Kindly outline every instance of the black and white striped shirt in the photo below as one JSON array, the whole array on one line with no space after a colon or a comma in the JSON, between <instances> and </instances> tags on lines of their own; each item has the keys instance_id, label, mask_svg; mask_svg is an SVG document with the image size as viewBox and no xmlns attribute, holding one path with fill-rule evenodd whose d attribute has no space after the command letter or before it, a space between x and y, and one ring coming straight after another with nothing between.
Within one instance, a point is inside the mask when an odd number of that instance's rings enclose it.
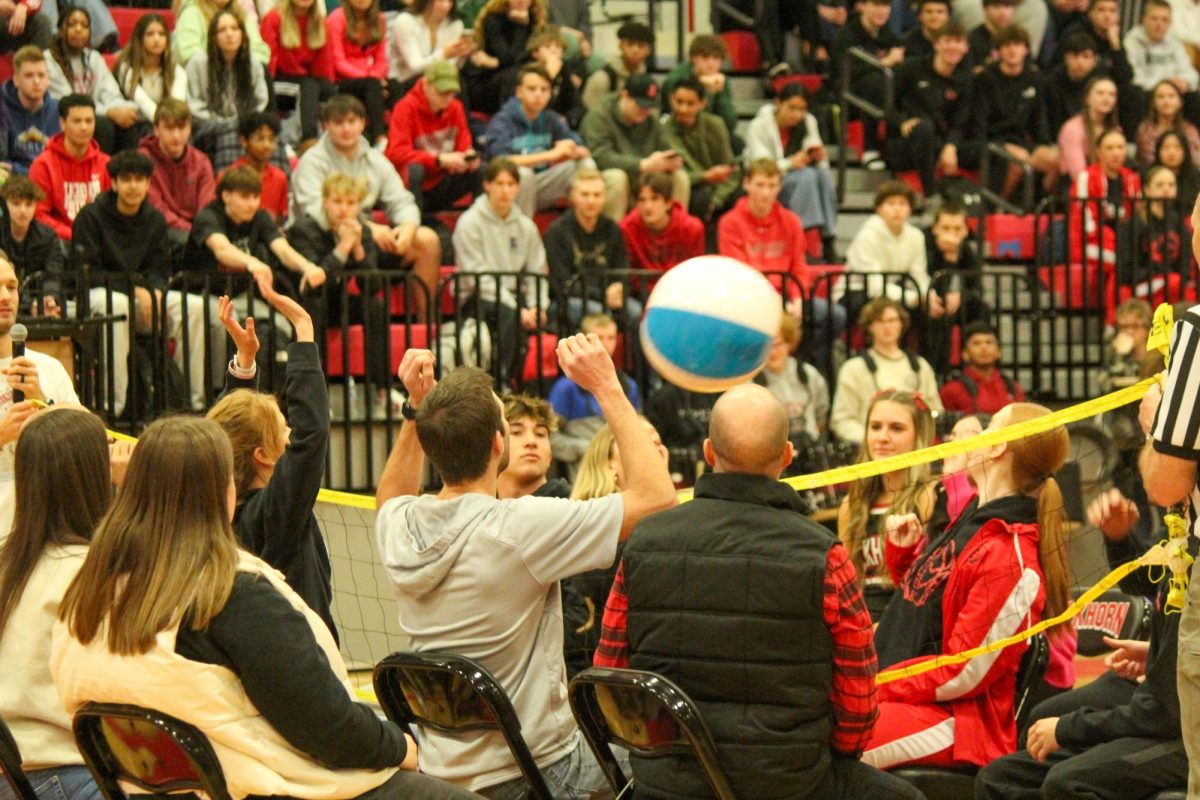
<instances>
[{"instance_id":1,"label":"black and white striped shirt","mask_svg":"<svg viewBox=\"0 0 1200 800\"><path fill-rule=\"evenodd\" d=\"M1151 433L1155 450L1163 454L1200 462L1200 304L1189 309L1175 324L1172 340L1169 369L1162 399L1155 418ZM1189 529L1193 535L1200 535L1196 525L1197 513L1200 508L1200 482L1189 494Z\"/></svg>"}]
</instances>

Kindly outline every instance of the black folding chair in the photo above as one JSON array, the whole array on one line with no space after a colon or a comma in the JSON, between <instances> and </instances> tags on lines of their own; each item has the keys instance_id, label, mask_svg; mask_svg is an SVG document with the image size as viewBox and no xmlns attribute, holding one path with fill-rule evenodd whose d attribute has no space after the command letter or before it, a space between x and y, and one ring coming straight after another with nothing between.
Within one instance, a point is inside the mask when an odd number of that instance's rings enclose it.
<instances>
[{"instance_id":1,"label":"black folding chair","mask_svg":"<svg viewBox=\"0 0 1200 800\"><path fill-rule=\"evenodd\" d=\"M578 674L569 684L569 700L573 714L615 793L619 796L629 784L609 745L615 744L640 757L690 756L698 762L717 800L735 800L732 788L719 762L715 745L697 707L679 687L664 677L648 671L592 667Z\"/></svg>"},{"instance_id":2,"label":"black folding chair","mask_svg":"<svg viewBox=\"0 0 1200 800\"><path fill-rule=\"evenodd\" d=\"M477 662L462 656L434 653L397 652L385 657L373 670L373 684L378 701L389 719L409 729L414 725L452 735L475 731L498 731L504 738L535 800L551 800L552 795L521 733L521 724L509 699L494 677Z\"/></svg>"},{"instance_id":3,"label":"black folding chair","mask_svg":"<svg viewBox=\"0 0 1200 800\"><path fill-rule=\"evenodd\" d=\"M157 711L133 705L88 703L75 712L73 726L76 743L106 800L126 800L129 796L119 783L127 782L152 795L163 795L181 791L203 792L212 800L232 800L218 759L207 737L192 725Z\"/></svg>"},{"instance_id":4,"label":"black folding chair","mask_svg":"<svg viewBox=\"0 0 1200 800\"><path fill-rule=\"evenodd\" d=\"M1112 650L1103 640L1105 636L1117 639L1144 640L1149 639L1153 605L1148 598L1137 595L1129 595L1117 588L1105 592L1086 606L1074 621L1078 635L1078 653L1084 656L1100 656Z\"/></svg>"},{"instance_id":5,"label":"black folding chair","mask_svg":"<svg viewBox=\"0 0 1200 800\"><path fill-rule=\"evenodd\" d=\"M892 774L905 780L919 788L928 800L971 800L974 796L974 785L977 768L973 766L950 768L919 766L908 766L891 770ZM1050 650L1048 638L1042 633L1032 638L1019 667L1014 704L1016 726L1019 731L1024 725L1032 709L1029 700L1035 687L1042 681L1047 668Z\"/></svg>"},{"instance_id":6,"label":"black folding chair","mask_svg":"<svg viewBox=\"0 0 1200 800\"><path fill-rule=\"evenodd\" d=\"M22 767L23 761L16 741L7 725L0 718L0 766L17 797L21 800L38 800L38 796Z\"/></svg>"}]
</instances>

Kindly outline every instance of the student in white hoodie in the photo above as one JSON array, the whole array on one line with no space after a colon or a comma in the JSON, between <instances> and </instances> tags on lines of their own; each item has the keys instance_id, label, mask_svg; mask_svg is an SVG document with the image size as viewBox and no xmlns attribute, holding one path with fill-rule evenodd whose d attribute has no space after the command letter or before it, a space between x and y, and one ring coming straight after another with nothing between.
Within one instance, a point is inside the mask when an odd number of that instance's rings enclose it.
<instances>
[{"instance_id":1,"label":"student in white hoodie","mask_svg":"<svg viewBox=\"0 0 1200 800\"><path fill-rule=\"evenodd\" d=\"M1195 93L1200 83L1200 75L1192 62L1185 44L1176 34L1172 21L1172 6L1167 0L1146 0L1142 9L1141 24L1130 29L1124 37L1123 46L1134 73L1133 82L1149 93L1161 80L1171 80L1183 94ZM1191 105L1195 104L1197 98L1193 97Z\"/></svg>"},{"instance_id":2,"label":"student in white hoodie","mask_svg":"<svg viewBox=\"0 0 1200 800\"><path fill-rule=\"evenodd\" d=\"M428 297L435 297L441 259L441 246L437 234L431 229L421 225L420 209L393 166L383 153L371 147L363 134L366 123L366 111L361 101L352 95L338 94L321 106L320 119L325 131L315 145L305 152L293 173L291 185L294 203L291 218L298 219L306 213L319 219L323 209L322 185L335 172L366 180L367 190L361 205L364 211L361 224L371 229L372 237L380 251L380 267L384 269L410 269L428 290ZM426 296L417 291L414 295L415 314L421 319L426 314ZM376 207L382 208L388 224L376 223L369 214Z\"/></svg>"},{"instance_id":3,"label":"student in white hoodie","mask_svg":"<svg viewBox=\"0 0 1200 800\"><path fill-rule=\"evenodd\" d=\"M820 227L824 248L823 257L824 263L834 263L838 259L834 248L837 225L837 194L828 158L815 117L808 113L809 101L806 89L799 83L792 83L785 86L773 102L762 106L748 127L743 157L747 165L760 158L770 158L775 160L784 176L779 198L781 204L799 216L805 229Z\"/></svg>"},{"instance_id":4,"label":"student in white hoodie","mask_svg":"<svg viewBox=\"0 0 1200 800\"><path fill-rule=\"evenodd\" d=\"M112 496L107 435L100 419L84 408L63 406L29 416L33 406L21 403L0 426L0 441L7 443L20 434L16 449L16 517L12 532L0 547L0 657L4 666L4 678L0 682L0 714L11 730L23 757L23 765L37 794L45 800L100 800L101 795L74 742L70 718L61 703L50 673L51 633L62 597L82 564L95 527L108 508ZM0 780L0 799L15 797L7 781Z\"/></svg>"},{"instance_id":5,"label":"student in white hoodie","mask_svg":"<svg viewBox=\"0 0 1200 800\"><path fill-rule=\"evenodd\" d=\"M537 276L540 280L484 278L472 290L470 282L462 284L463 289L473 294L459 298L477 305L479 316L491 327L499 358L501 383L518 374L523 332L534 332L546 324L549 301L549 285L546 252L536 225L515 203L520 187L520 168L510 159L500 156L489 163L484 176L484 192L460 218L452 235L457 267L463 273L510 273L517 275Z\"/></svg>"}]
</instances>

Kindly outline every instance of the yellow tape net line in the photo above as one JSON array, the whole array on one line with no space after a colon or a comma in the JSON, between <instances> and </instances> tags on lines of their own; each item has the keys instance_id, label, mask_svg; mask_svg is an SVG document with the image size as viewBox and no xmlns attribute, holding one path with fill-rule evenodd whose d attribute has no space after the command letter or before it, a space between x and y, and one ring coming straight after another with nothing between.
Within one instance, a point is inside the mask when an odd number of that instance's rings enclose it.
<instances>
[{"instance_id":1,"label":"yellow tape net line","mask_svg":"<svg viewBox=\"0 0 1200 800\"><path fill-rule=\"evenodd\" d=\"M964 663L972 659L1021 643L1050 628L1073 619L1083 608L1120 582L1133 571L1146 566L1168 566L1172 557L1166 543L1160 543L1149 550L1139 558L1117 567L1096 584L1087 590L1060 614L1052 618L1044 620L1018 634L959 653L943 655L905 667L880 672L876 678L877 686L924 673L945 666Z\"/></svg>"},{"instance_id":2,"label":"yellow tape net line","mask_svg":"<svg viewBox=\"0 0 1200 800\"><path fill-rule=\"evenodd\" d=\"M818 473L788 478L781 481L800 491L858 480L943 459L947 457L1039 434L1070 423L1085 419L1140 400L1156 379L1150 378L1133 385L1045 416L957 441L945 443L875 461L835 468ZM318 496L318 502L370 510L376 509L375 497L323 489ZM108 435L120 441L137 442L136 438L110 430ZM689 501L694 497L691 489L679 493L680 503Z\"/></svg>"}]
</instances>

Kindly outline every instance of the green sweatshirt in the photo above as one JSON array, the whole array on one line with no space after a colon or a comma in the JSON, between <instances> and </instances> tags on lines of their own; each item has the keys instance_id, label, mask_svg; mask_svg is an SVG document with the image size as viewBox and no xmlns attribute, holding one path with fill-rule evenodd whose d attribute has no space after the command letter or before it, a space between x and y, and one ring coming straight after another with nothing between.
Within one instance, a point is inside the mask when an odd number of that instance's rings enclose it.
<instances>
[{"instance_id":1,"label":"green sweatshirt","mask_svg":"<svg viewBox=\"0 0 1200 800\"><path fill-rule=\"evenodd\" d=\"M728 76L721 91L715 94L706 93L706 111L721 117L730 135L734 134L738 118L737 112L733 103ZM686 76L691 76L695 74L690 61L677 66L669 72L663 81L662 88L663 111L670 113L669 99L671 90L676 83Z\"/></svg>"},{"instance_id":2,"label":"green sweatshirt","mask_svg":"<svg viewBox=\"0 0 1200 800\"><path fill-rule=\"evenodd\" d=\"M695 124L689 129L683 128L672 115L663 125L669 145L681 156L693 187L704 184L703 173L713 166L735 163L729 134L720 118L711 113L701 112ZM712 209L720 209L738 188L741 178L741 172L739 167L723 183L712 185Z\"/></svg>"},{"instance_id":3,"label":"green sweatshirt","mask_svg":"<svg viewBox=\"0 0 1200 800\"><path fill-rule=\"evenodd\" d=\"M655 152L670 149L663 127L656 112L652 111L642 123L631 126L622 120L618 108L620 94L608 96L600 105L588 111L581 122L579 131L600 170L613 169L623 169L629 174L631 182L636 180L640 172L640 161Z\"/></svg>"}]
</instances>

